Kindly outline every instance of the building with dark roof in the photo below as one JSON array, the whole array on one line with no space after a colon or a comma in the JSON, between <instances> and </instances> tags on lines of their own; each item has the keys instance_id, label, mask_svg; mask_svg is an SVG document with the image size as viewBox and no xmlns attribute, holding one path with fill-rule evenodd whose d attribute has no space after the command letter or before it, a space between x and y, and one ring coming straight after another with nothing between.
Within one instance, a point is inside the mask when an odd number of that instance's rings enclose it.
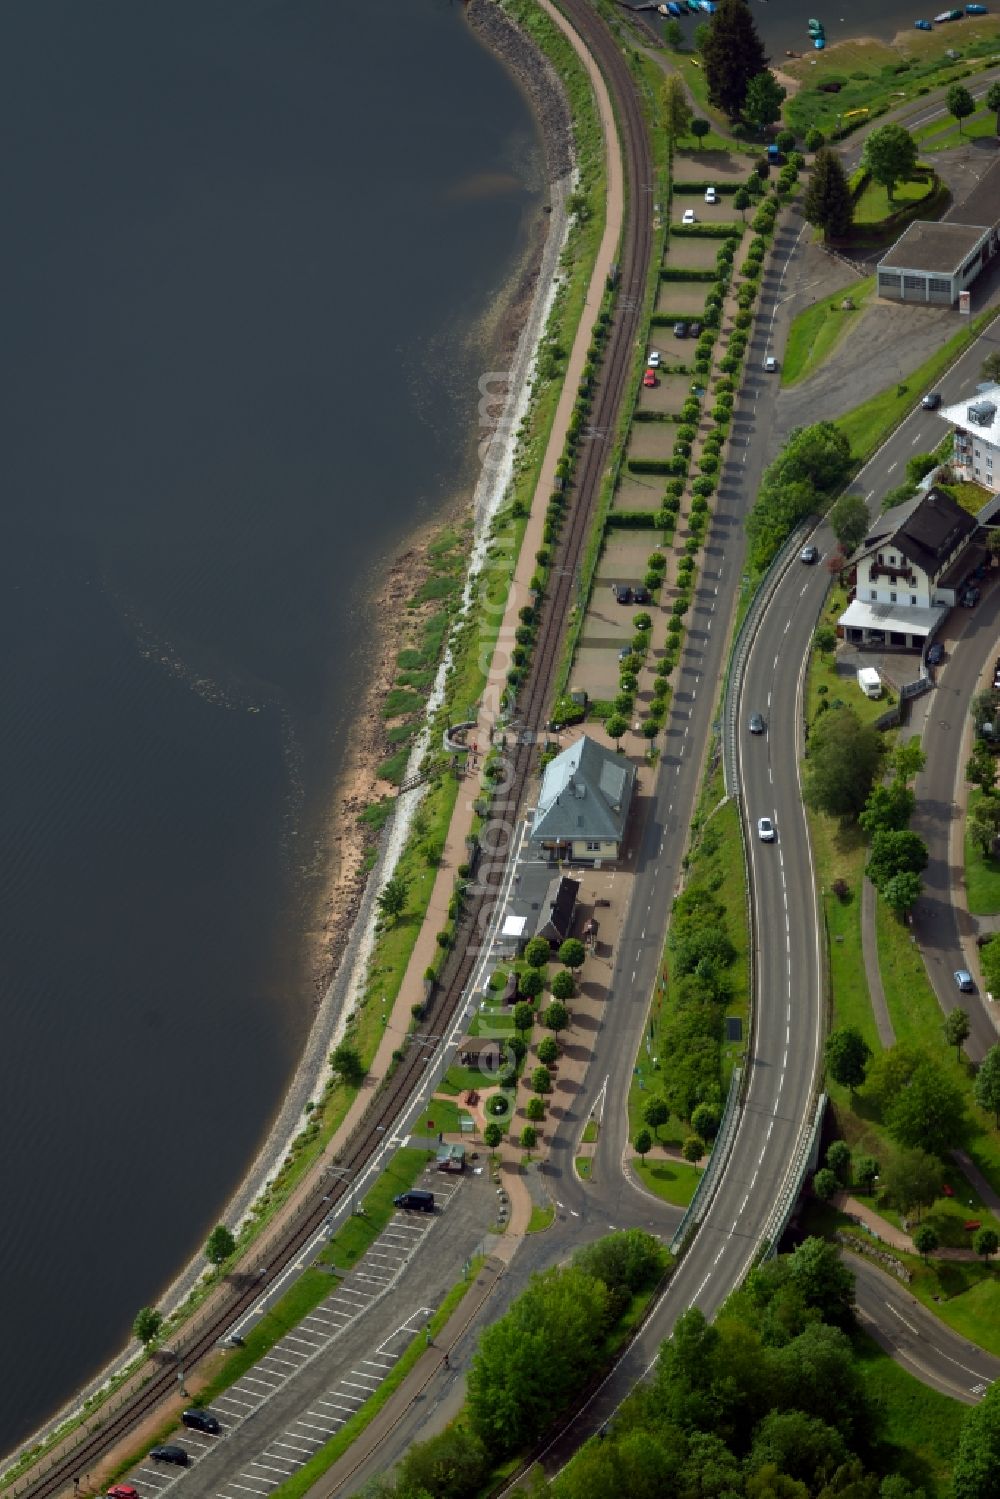
<instances>
[{"instance_id":1,"label":"building with dark roof","mask_svg":"<svg viewBox=\"0 0 1000 1499\"><path fill-rule=\"evenodd\" d=\"M530 834L530 844L552 857L592 863L619 859L636 779L635 768L624 758L584 735L550 762L544 773Z\"/></svg>"},{"instance_id":2,"label":"building with dark roof","mask_svg":"<svg viewBox=\"0 0 1000 1499\"><path fill-rule=\"evenodd\" d=\"M877 290L879 296L909 302L954 305L997 252L1000 236L995 220L985 224L913 221L877 265Z\"/></svg>"},{"instance_id":3,"label":"building with dark roof","mask_svg":"<svg viewBox=\"0 0 1000 1499\"><path fill-rule=\"evenodd\" d=\"M839 622L849 643L897 648L921 648L956 601L962 584L981 559L981 549L970 545L978 528L976 518L963 509L951 495L936 487L886 511L874 520L854 559L855 581L854 595Z\"/></svg>"}]
</instances>

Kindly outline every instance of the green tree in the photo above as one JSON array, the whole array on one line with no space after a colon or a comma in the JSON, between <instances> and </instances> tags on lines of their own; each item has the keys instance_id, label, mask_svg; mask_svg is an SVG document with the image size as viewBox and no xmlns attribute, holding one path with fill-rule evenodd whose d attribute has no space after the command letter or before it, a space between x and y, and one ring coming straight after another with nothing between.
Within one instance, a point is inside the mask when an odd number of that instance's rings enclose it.
<instances>
[{"instance_id":1,"label":"green tree","mask_svg":"<svg viewBox=\"0 0 1000 1499\"><path fill-rule=\"evenodd\" d=\"M974 1094L976 1102L983 1109L994 1114L998 1128L1000 1128L1000 1044L996 1044L990 1048L979 1067L974 1080Z\"/></svg>"},{"instance_id":2,"label":"green tree","mask_svg":"<svg viewBox=\"0 0 1000 1499\"><path fill-rule=\"evenodd\" d=\"M872 1193L879 1171L879 1164L876 1158L869 1154L859 1155L854 1163L854 1179L856 1190L865 1193Z\"/></svg>"},{"instance_id":3,"label":"green tree","mask_svg":"<svg viewBox=\"0 0 1000 1499\"><path fill-rule=\"evenodd\" d=\"M565 1004L558 1000L553 1000L545 1010L542 1016L543 1024L547 1029L557 1032L567 1027L569 1023L569 1012Z\"/></svg>"},{"instance_id":4,"label":"green tree","mask_svg":"<svg viewBox=\"0 0 1000 1499\"><path fill-rule=\"evenodd\" d=\"M986 986L989 992L995 994L1000 993L1000 936L994 936L980 950L980 961Z\"/></svg>"},{"instance_id":5,"label":"green tree","mask_svg":"<svg viewBox=\"0 0 1000 1499\"><path fill-rule=\"evenodd\" d=\"M997 789L997 761L986 741L982 739L975 739L973 747L973 751L966 765L966 778L971 784L978 785L985 794L992 795Z\"/></svg>"},{"instance_id":6,"label":"green tree","mask_svg":"<svg viewBox=\"0 0 1000 1499\"><path fill-rule=\"evenodd\" d=\"M768 61L746 0L720 0L701 51L710 102L725 112L731 121L738 120L743 109L751 79L765 70Z\"/></svg>"},{"instance_id":7,"label":"green tree","mask_svg":"<svg viewBox=\"0 0 1000 1499\"><path fill-rule=\"evenodd\" d=\"M367 1074L366 1070L357 1047L346 1041L340 1041L329 1057L332 1070L337 1073L345 1084L355 1087L360 1086Z\"/></svg>"},{"instance_id":8,"label":"green tree","mask_svg":"<svg viewBox=\"0 0 1000 1499\"><path fill-rule=\"evenodd\" d=\"M836 1175L839 1182L845 1184L849 1183L851 1175L852 1156L849 1145L843 1140L833 1140L826 1153L826 1164Z\"/></svg>"},{"instance_id":9,"label":"green tree","mask_svg":"<svg viewBox=\"0 0 1000 1499\"><path fill-rule=\"evenodd\" d=\"M789 1258L788 1275L790 1282L799 1292L807 1305L819 1311L824 1321L835 1324L849 1320L854 1298L854 1278L850 1271L841 1261L835 1244L812 1236L803 1241Z\"/></svg>"},{"instance_id":10,"label":"green tree","mask_svg":"<svg viewBox=\"0 0 1000 1499\"><path fill-rule=\"evenodd\" d=\"M528 1123L523 1126L520 1136L520 1143L522 1147L527 1150L533 1150L537 1144L537 1131L533 1124Z\"/></svg>"},{"instance_id":11,"label":"green tree","mask_svg":"<svg viewBox=\"0 0 1000 1499\"><path fill-rule=\"evenodd\" d=\"M573 1266L536 1275L504 1316L482 1330L467 1380L467 1407L472 1430L484 1443L494 1461L531 1444L592 1376L602 1355L607 1328L608 1291L600 1281Z\"/></svg>"},{"instance_id":12,"label":"green tree","mask_svg":"<svg viewBox=\"0 0 1000 1499\"><path fill-rule=\"evenodd\" d=\"M928 861L928 852L925 842L915 833L908 830L878 831L872 837L870 857L865 872L876 887L882 890L895 875L906 872L918 874L925 869Z\"/></svg>"},{"instance_id":13,"label":"green tree","mask_svg":"<svg viewBox=\"0 0 1000 1499\"><path fill-rule=\"evenodd\" d=\"M154 1308L146 1306L140 1309L135 1316L132 1327L133 1336L147 1348L155 1339L160 1331L163 1321L162 1314Z\"/></svg>"},{"instance_id":14,"label":"green tree","mask_svg":"<svg viewBox=\"0 0 1000 1499\"><path fill-rule=\"evenodd\" d=\"M544 988L544 977L540 968L530 968L520 974L518 978L518 991L527 999L536 999L542 992Z\"/></svg>"},{"instance_id":15,"label":"green tree","mask_svg":"<svg viewBox=\"0 0 1000 1499\"><path fill-rule=\"evenodd\" d=\"M814 630L813 642L816 648L823 654L829 654L836 649L838 639L835 628L831 625L821 624Z\"/></svg>"},{"instance_id":16,"label":"green tree","mask_svg":"<svg viewBox=\"0 0 1000 1499\"><path fill-rule=\"evenodd\" d=\"M491 1150L496 1150L501 1142L503 1133L500 1125L495 1121L491 1121L486 1124L483 1136L485 1145Z\"/></svg>"},{"instance_id":17,"label":"green tree","mask_svg":"<svg viewBox=\"0 0 1000 1499\"><path fill-rule=\"evenodd\" d=\"M910 1149L894 1153L882 1169L881 1184L899 1211L906 1215L932 1205L940 1194L943 1171L940 1160L923 1149Z\"/></svg>"},{"instance_id":18,"label":"green tree","mask_svg":"<svg viewBox=\"0 0 1000 1499\"><path fill-rule=\"evenodd\" d=\"M551 952L549 944L544 938L536 937L529 940L524 949L524 958L531 967L544 968L550 960Z\"/></svg>"},{"instance_id":19,"label":"green tree","mask_svg":"<svg viewBox=\"0 0 1000 1499\"><path fill-rule=\"evenodd\" d=\"M689 133L692 119L692 112L687 93L680 78L675 72L665 77L662 89L662 113L668 133L675 144Z\"/></svg>"},{"instance_id":20,"label":"green tree","mask_svg":"<svg viewBox=\"0 0 1000 1499\"><path fill-rule=\"evenodd\" d=\"M525 1109L526 1117L533 1122L538 1123L544 1121L544 1103L541 1097L534 1096L528 1100Z\"/></svg>"},{"instance_id":21,"label":"green tree","mask_svg":"<svg viewBox=\"0 0 1000 1499\"><path fill-rule=\"evenodd\" d=\"M586 950L581 940L574 938L568 938L561 944L558 954L559 960L567 969L577 969L583 966L586 956Z\"/></svg>"},{"instance_id":22,"label":"green tree","mask_svg":"<svg viewBox=\"0 0 1000 1499\"><path fill-rule=\"evenodd\" d=\"M889 756L888 765L895 779L907 787L926 766L926 754L923 750L920 739L915 735L896 745Z\"/></svg>"},{"instance_id":23,"label":"green tree","mask_svg":"<svg viewBox=\"0 0 1000 1499\"><path fill-rule=\"evenodd\" d=\"M874 130L867 138L862 152L861 166L869 172L875 181L886 187L889 200L893 200L895 186L901 180L909 180L916 167L918 153L916 142L905 128L897 124L886 124Z\"/></svg>"},{"instance_id":24,"label":"green tree","mask_svg":"<svg viewBox=\"0 0 1000 1499\"><path fill-rule=\"evenodd\" d=\"M718 1129L719 1119L717 1110L707 1103L701 1103L692 1112L690 1122L695 1133L704 1140L713 1139Z\"/></svg>"},{"instance_id":25,"label":"green tree","mask_svg":"<svg viewBox=\"0 0 1000 1499\"><path fill-rule=\"evenodd\" d=\"M376 899L376 903L383 918L396 924L404 912L406 907L410 885L409 878L397 872L388 879Z\"/></svg>"},{"instance_id":26,"label":"green tree","mask_svg":"<svg viewBox=\"0 0 1000 1499\"><path fill-rule=\"evenodd\" d=\"M956 1050L956 1060L961 1061L961 1050L964 1043L969 1038L971 1027L968 1013L963 1008L956 1008L947 1015L943 1023L944 1036L947 1044L955 1046Z\"/></svg>"},{"instance_id":27,"label":"green tree","mask_svg":"<svg viewBox=\"0 0 1000 1499\"><path fill-rule=\"evenodd\" d=\"M645 1156L652 1147L653 1141L649 1130L644 1128L637 1133L634 1142L634 1147L639 1156L644 1159Z\"/></svg>"},{"instance_id":28,"label":"green tree","mask_svg":"<svg viewBox=\"0 0 1000 1499\"><path fill-rule=\"evenodd\" d=\"M869 1062L872 1056L871 1049L859 1031L853 1027L842 1027L831 1032L826 1043L825 1054L827 1071L834 1082L849 1088L852 1095L864 1083Z\"/></svg>"},{"instance_id":29,"label":"green tree","mask_svg":"<svg viewBox=\"0 0 1000 1499\"><path fill-rule=\"evenodd\" d=\"M911 911L922 891L922 881L918 875L910 871L901 871L890 878L883 887L880 893L887 906L901 919Z\"/></svg>"},{"instance_id":30,"label":"green tree","mask_svg":"<svg viewBox=\"0 0 1000 1499\"><path fill-rule=\"evenodd\" d=\"M980 1403L968 1410L963 1420L957 1453L952 1472L952 1492L955 1499L994 1499L1000 1489L1000 1382L995 1382L987 1390Z\"/></svg>"},{"instance_id":31,"label":"green tree","mask_svg":"<svg viewBox=\"0 0 1000 1499\"><path fill-rule=\"evenodd\" d=\"M219 1224L211 1232L206 1242L204 1252L206 1257L212 1265L218 1267L234 1254L236 1246L236 1240L230 1230L223 1224Z\"/></svg>"},{"instance_id":32,"label":"green tree","mask_svg":"<svg viewBox=\"0 0 1000 1499\"><path fill-rule=\"evenodd\" d=\"M897 778L888 785L878 783L874 785L858 818L859 825L870 837L881 831L898 831L907 828L915 806L915 796L903 782Z\"/></svg>"},{"instance_id":33,"label":"green tree","mask_svg":"<svg viewBox=\"0 0 1000 1499\"><path fill-rule=\"evenodd\" d=\"M661 1097L653 1095L646 1101L643 1111L643 1122L654 1131L654 1135L659 1139L659 1128L669 1120L669 1109L665 1100Z\"/></svg>"},{"instance_id":34,"label":"green tree","mask_svg":"<svg viewBox=\"0 0 1000 1499\"><path fill-rule=\"evenodd\" d=\"M1000 81L996 81L990 85L985 97L986 108L994 112L1000 114ZM998 133L1000 133L1000 125L998 125Z\"/></svg>"},{"instance_id":35,"label":"green tree","mask_svg":"<svg viewBox=\"0 0 1000 1499\"><path fill-rule=\"evenodd\" d=\"M861 495L848 492L835 502L828 514L829 523L838 541L846 553L850 554L858 547L867 533L870 523L867 504Z\"/></svg>"},{"instance_id":36,"label":"green tree","mask_svg":"<svg viewBox=\"0 0 1000 1499\"><path fill-rule=\"evenodd\" d=\"M989 1259L996 1254L1000 1245L1000 1237L995 1230L985 1226L976 1232L973 1241L973 1248L976 1254L982 1257L984 1261L988 1263Z\"/></svg>"},{"instance_id":37,"label":"green tree","mask_svg":"<svg viewBox=\"0 0 1000 1499\"><path fill-rule=\"evenodd\" d=\"M456 1422L425 1441L410 1445L400 1462L396 1482L391 1489L395 1499L414 1499L418 1495L425 1495L434 1499L464 1499L465 1495L478 1492L486 1480L490 1466L483 1442L474 1434Z\"/></svg>"},{"instance_id":38,"label":"green tree","mask_svg":"<svg viewBox=\"0 0 1000 1499\"><path fill-rule=\"evenodd\" d=\"M959 123L960 134L964 134L962 121L975 112L976 104L969 90L962 83L955 83L947 90L946 103L948 111Z\"/></svg>"},{"instance_id":39,"label":"green tree","mask_svg":"<svg viewBox=\"0 0 1000 1499\"><path fill-rule=\"evenodd\" d=\"M685 1138L681 1148L681 1152L684 1159L693 1164L701 1160L705 1153L705 1142L696 1135L691 1135Z\"/></svg>"},{"instance_id":40,"label":"green tree","mask_svg":"<svg viewBox=\"0 0 1000 1499\"><path fill-rule=\"evenodd\" d=\"M533 1026L535 1017L534 1007L526 1002L520 1002L514 1005L513 1017L515 1029L519 1032L529 1032Z\"/></svg>"},{"instance_id":41,"label":"green tree","mask_svg":"<svg viewBox=\"0 0 1000 1499\"><path fill-rule=\"evenodd\" d=\"M751 206L752 202L751 196L745 187L739 187L734 195L732 201L734 209L740 212L742 220L745 222L746 214L746 210Z\"/></svg>"},{"instance_id":42,"label":"green tree","mask_svg":"<svg viewBox=\"0 0 1000 1499\"><path fill-rule=\"evenodd\" d=\"M936 1155L942 1155L957 1144L962 1136L965 1124L964 1100L960 1088L933 1059L925 1056L911 1072L905 1086L887 1100L883 1099L883 1116L890 1133L901 1145L911 1148L920 1147Z\"/></svg>"},{"instance_id":43,"label":"green tree","mask_svg":"<svg viewBox=\"0 0 1000 1499\"><path fill-rule=\"evenodd\" d=\"M628 729L628 721L624 715L616 712L608 716L605 721L605 730L608 736L615 745L616 750L620 750L620 742Z\"/></svg>"},{"instance_id":44,"label":"green tree","mask_svg":"<svg viewBox=\"0 0 1000 1499\"><path fill-rule=\"evenodd\" d=\"M840 1188L841 1184L835 1172L827 1168L822 1168L813 1175L813 1190L817 1198L823 1201L829 1201Z\"/></svg>"},{"instance_id":45,"label":"green tree","mask_svg":"<svg viewBox=\"0 0 1000 1499\"><path fill-rule=\"evenodd\" d=\"M546 1066L540 1065L533 1070L531 1080L532 1091L537 1095L547 1094L551 1092L552 1084L551 1074Z\"/></svg>"},{"instance_id":46,"label":"green tree","mask_svg":"<svg viewBox=\"0 0 1000 1499\"><path fill-rule=\"evenodd\" d=\"M824 147L817 151L803 198L802 212L808 223L823 230L825 241L844 239L850 234L853 218L853 201L847 176L840 159L835 151Z\"/></svg>"},{"instance_id":47,"label":"green tree","mask_svg":"<svg viewBox=\"0 0 1000 1499\"><path fill-rule=\"evenodd\" d=\"M662 1247L653 1235L638 1228L608 1234L578 1251L573 1258L573 1263L588 1274L600 1280L616 1299L619 1307L623 1311L630 1297L654 1286L663 1272L665 1257Z\"/></svg>"},{"instance_id":48,"label":"green tree","mask_svg":"<svg viewBox=\"0 0 1000 1499\"><path fill-rule=\"evenodd\" d=\"M692 121L690 129L691 133L699 143L710 133L711 126L709 120L699 117L695 117Z\"/></svg>"},{"instance_id":49,"label":"green tree","mask_svg":"<svg viewBox=\"0 0 1000 1499\"><path fill-rule=\"evenodd\" d=\"M994 795L985 795L977 800L968 812L967 827L970 835L979 847L985 856L991 853L1000 834L1000 799Z\"/></svg>"},{"instance_id":50,"label":"green tree","mask_svg":"<svg viewBox=\"0 0 1000 1499\"><path fill-rule=\"evenodd\" d=\"M558 1060L558 1045L553 1036L547 1036L540 1041L537 1048L538 1061L549 1068Z\"/></svg>"},{"instance_id":51,"label":"green tree","mask_svg":"<svg viewBox=\"0 0 1000 1499\"><path fill-rule=\"evenodd\" d=\"M804 777L805 798L810 805L831 816L843 819L856 818L864 807L881 764L883 745L878 731L870 725L863 725L854 710L846 707L828 711L815 724L810 735Z\"/></svg>"},{"instance_id":52,"label":"green tree","mask_svg":"<svg viewBox=\"0 0 1000 1499\"><path fill-rule=\"evenodd\" d=\"M664 31L664 39L668 47L676 51L684 50L684 32L677 19L671 19L666 24Z\"/></svg>"},{"instance_id":53,"label":"green tree","mask_svg":"<svg viewBox=\"0 0 1000 1499\"><path fill-rule=\"evenodd\" d=\"M939 1237L932 1225L923 1225L913 1234L913 1241L914 1247L918 1253L924 1260L939 1247Z\"/></svg>"},{"instance_id":54,"label":"green tree","mask_svg":"<svg viewBox=\"0 0 1000 1499\"><path fill-rule=\"evenodd\" d=\"M567 969L562 969L555 974L551 983L551 991L555 1000L566 1001L574 996L576 989L574 977L571 971Z\"/></svg>"},{"instance_id":55,"label":"green tree","mask_svg":"<svg viewBox=\"0 0 1000 1499\"><path fill-rule=\"evenodd\" d=\"M840 1434L823 1421L797 1410L770 1412L757 1428L747 1465L752 1471L772 1462L779 1471L807 1486L810 1493L816 1493L846 1460L847 1450Z\"/></svg>"},{"instance_id":56,"label":"green tree","mask_svg":"<svg viewBox=\"0 0 1000 1499\"><path fill-rule=\"evenodd\" d=\"M762 131L780 118L782 104L786 96L786 90L778 81L773 72L765 68L748 81L743 107L743 114L745 119Z\"/></svg>"}]
</instances>

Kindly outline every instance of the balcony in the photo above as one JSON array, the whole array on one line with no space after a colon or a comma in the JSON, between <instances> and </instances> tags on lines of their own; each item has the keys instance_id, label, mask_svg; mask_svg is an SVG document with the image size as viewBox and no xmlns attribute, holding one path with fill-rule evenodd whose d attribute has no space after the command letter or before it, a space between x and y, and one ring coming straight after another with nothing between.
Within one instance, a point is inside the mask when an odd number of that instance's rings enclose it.
<instances>
[{"instance_id":1,"label":"balcony","mask_svg":"<svg viewBox=\"0 0 1000 1499\"><path fill-rule=\"evenodd\" d=\"M900 581L911 587L916 587L916 577L912 570L908 568L891 567L873 561L870 565L870 579L873 585L881 579L886 579L893 585Z\"/></svg>"}]
</instances>

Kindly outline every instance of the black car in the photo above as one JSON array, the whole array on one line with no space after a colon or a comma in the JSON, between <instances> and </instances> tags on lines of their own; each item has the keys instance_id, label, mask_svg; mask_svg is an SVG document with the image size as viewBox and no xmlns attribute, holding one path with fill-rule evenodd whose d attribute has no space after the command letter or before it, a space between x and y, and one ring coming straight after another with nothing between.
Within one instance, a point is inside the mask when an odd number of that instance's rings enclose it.
<instances>
[{"instance_id":1,"label":"black car","mask_svg":"<svg viewBox=\"0 0 1000 1499\"><path fill-rule=\"evenodd\" d=\"M935 410L941 405L941 397L939 392L929 392L921 399L921 408L928 410Z\"/></svg>"},{"instance_id":2,"label":"black car","mask_svg":"<svg viewBox=\"0 0 1000 1499\"><path fill-rule=\"evenodd\" d=\"M926 655L926 663L932 666L936 666L943 660L944 652L943 645L939 642L935 642L929 648Z\"/></svg>"},{"instance_id":3,"label":"black car","mask_svg":"<svg viewBox=\"0 0 1000 1499\"><path fill-rule=\"evenodd\" d=\"M765 723L763 717L760 713L755 712L750 715L748 723L749 733L759 735L765 733Z\"/></svg>"},{"instance_id":4,"label":"black car","mask_svg":"<svg viewBox=\"0 0 1000 1499\"><path fill-rule=\"evenodd\" d=\"M702 331L702 325L698 322L692 322L688 328L688 336L695 338L699 337Z\"/></svg>"},{"instance_id":5,"label":"black car","mask_svg":"<svg viewBox=\"0 0 1000 1499\"><path fill-rule=\"evenodd\" d=\"M676 338L685 338L688 333L688 327L686 322L678 321L673 326L673 333Z\"/></svg>"},{"instance_id":6,"label":"black car","mask_svg":"<svg viewBox=\"0 0 1000 1499\"><path fill-rule=\"evenodd\" d=\"M186 1467L190 1464L190 1456L186 1450L178 1445L171 1444L154 1447L149 1454L150 1458L155 1461L168 1463Z\"/></svg>"},{"instance_id":7,"label":"black car","mask_svg":"<svg viewBox=\"0 0 1000 1499\"><path fill-rule=\"evenodd\" d=\"M644 585L636 585L631 589L633 602L640 604L648 604L652 601L650 592Z\"/></svg>"},{"instance_id":8,"label":"black car","mask_svg":"<svg viewBox=\"0 0 1000 1499\"><path fill-rule=\"evenodd\" d=\"M819 549L814 545L808 545L800 551L800 561L805 564L809 565L813 565L819 561Z\"/></svg>"},{"instance_id":9,"label":"black car","mask_svg":"<svg viewBox=\"0 0 1000 1499\"><path fill-rule=\"evenodd\" d=\"M630 586L615 583L611 585L613 595L619 604L627 605L633 603L633 592Z\"/></svg>"},{"instance_id":10,"label":"black car","mask_svg":"<svg viewBox=\"0 0 1000 1499\"><path fill-rule=\"evenodd\" d=\"M222 1428L219 1420L211 1411L198 1408L189 1408L182 1413L182 1421L185 1426L208 1434L219 1434Z\"/></svg>"}]
</instances>

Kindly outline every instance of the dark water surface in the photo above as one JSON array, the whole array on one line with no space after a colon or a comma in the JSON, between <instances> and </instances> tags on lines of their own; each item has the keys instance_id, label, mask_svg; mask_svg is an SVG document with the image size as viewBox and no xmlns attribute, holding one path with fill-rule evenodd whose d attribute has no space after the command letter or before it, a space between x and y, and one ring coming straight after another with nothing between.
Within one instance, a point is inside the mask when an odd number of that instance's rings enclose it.
<instances>
[{"instance_id":1,"label":"dark water surface","mask_svg":"<svg viewBox=\"0 0 1000 1499\"><path fill-rule=\"evenodd\" d=\"M364 675L374 567L467 480L478 376L491 354L466 336L512 271L540 209L536 133L527 107L501 67L478 46L450 0L146 0L33 0L0 8L0 112L4 313L0 355L3 480L0 492L0 867L3 1030L0 1034L0 1320L4 1342L0 1452L26 1433L121 1343L137 1307L154 1299L215 1220L274 1112L307 1030L313 1002L301 955L317 892L318 842Z\"/></svg>"}]
</instances>

